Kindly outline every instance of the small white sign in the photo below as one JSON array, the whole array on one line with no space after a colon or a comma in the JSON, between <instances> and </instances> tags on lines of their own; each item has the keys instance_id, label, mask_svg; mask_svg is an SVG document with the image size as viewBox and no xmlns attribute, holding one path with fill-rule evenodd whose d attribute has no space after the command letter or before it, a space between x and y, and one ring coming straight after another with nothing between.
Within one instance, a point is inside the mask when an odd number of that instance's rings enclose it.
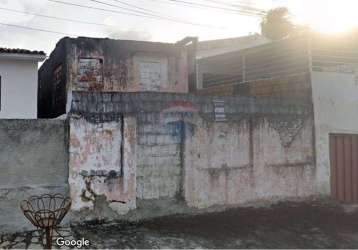
<instances>
[{"instance_id":1,"label":"small white sign","mask_svg":"<svg viewBox=\"0 0 358 250\"><path fill-rule=\"evenodd\" d=\"M226 121L225 106L225 102L222 100L215 100L213 101L214 107L214 113L215 121L219 122Z\"/></svg>"}]
</instances>

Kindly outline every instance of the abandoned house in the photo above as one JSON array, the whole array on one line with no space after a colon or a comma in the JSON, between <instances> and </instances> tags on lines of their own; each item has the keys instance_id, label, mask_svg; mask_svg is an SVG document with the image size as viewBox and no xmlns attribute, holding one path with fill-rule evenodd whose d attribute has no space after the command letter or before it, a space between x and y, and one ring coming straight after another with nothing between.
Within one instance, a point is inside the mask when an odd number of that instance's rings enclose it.
<instances>
[{"instance_id":1,"label":"abandoned house","mask_svg":"<svg viewBox=\"0 0 358 250\"><path fill-rule=\"evenodd\" d=\"M313 37L309 39L304 38L280 41L228 53L204 57L196 62L189 38L175 44L84 38L63 38L57 45L55 50L39 70L39 117L54 117L67 113L67 120L39 120L24 123L0 121L0 135L9 150L0 151L1 167L22 173L13 175L16 181L4 177L0 183L0 208L6 211L1 218L1 227L9 230L27 226L11 207L29 193L61 192L72 197L71 222L109 219L137 220L172 214L185 213L213 207L224 207L258 201L272 201L324 195L343 201L357 201L358 168L356 151L358 146L357 101L358 97L356 77L358 57L354 43L349 39L338 41ZM192 72L198 72L195 91L188 94ZM12 152L22 151L21 160L13 162Z\"/></svg>"},{"instance_id":2,"label":"abandoned house","mask_svg":"<svg viewBox=\"0 0 358 250\"><path fill-rule=\"evenodd\" d=\"M34 51L19 49L0 48L0 119L37 119L37 100L38 78L37 72L38 68L38 62L43 61L46 57L45 53L41 51Z\"/></svg>"},{"instance_id":3,"label":"abandoned house","mask_svg":"<svg viewBox=\"0 0 358 250\"><path fill-rule=\"evenodd\" d=\"M197 93L203 95L228 95L251 96L259 98L268 97L274 97L281 98L286 97L304 99L312 103L314 110L314 124L316 164L316 177L317 193L325 195L331 195L335 199L345 202L358 202L357 186L358 182L357 142L358 134L358 84L357 80L358 72L358 48L356 44L356 37L352 35L337 37L333 37L315 34L311 34L305 37L283 40L235 52L199 59L197 64L198 72Z\"/></svg>"},{"instance_id":4,"label":"abandoned house","mask_svg":"<svg viewBox=\"0 0 358 250\"><path fill-rule=\"evenodd\" d=\"M85 38L64 38L57 45L55 50L39 71L39 113L44 117L55 117L65 113L69 113L69 143L68 180L70 195L73 201L74 221L86 210L93 217L97 210L108 211L100 215L105 217L122 216L132 212L138 216L147 203L166 204L157 212L170 210L184 201L185 206L196 208L205 208L215 205L238 204L260 199L271 199L275 197L305 197L315 194L315 172L312 128L313 124L312 108L307 101L269 98L256 99L251 97L244 98L239 96L220 98L212 96L196 96L188 93L189 81L195 59L187 44L197 39L187 38L176 44Z\"/></svg>"},{"instance_id":5,"label":"abandoned house","mask_svg":"<svg viewBox=\"0 0 358 250\"><path fill-rule=\"evenodd\" d=\"M40 118L52 118L69 112L73 91L100 91L107 92L111 91L126 92L151 91L159 92L188 93L188 50L184 43L172 44L151 42L119 40L81 37L77 38L71 38L65 37L58 42L55 49L39 70L39 96L38 109Z\"/></svg>"}]
</instances>

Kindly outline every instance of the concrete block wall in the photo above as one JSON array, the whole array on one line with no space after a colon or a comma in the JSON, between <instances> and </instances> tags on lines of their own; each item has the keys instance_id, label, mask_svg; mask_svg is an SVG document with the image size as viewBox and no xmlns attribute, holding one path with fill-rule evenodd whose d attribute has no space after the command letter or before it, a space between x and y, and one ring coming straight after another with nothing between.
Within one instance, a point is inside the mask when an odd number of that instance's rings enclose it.
<instances>
[{"instance_id":1,"label":"concrete block wall","mask_svg":"<svg viewBox=\"0 0 358 250\"><path fill-rule=\"evenodd\" d=\"M167 198L184 199L189 206L200 208L218 205L239 204L258 199L297 197L306 197L314 194L314 173L312 115L311 105L305 100L264 98L194 96L186 94L142 93L98 93L76 92L73 99L71 116L79 117L85 122L103 124L115 122L121 117L131 116L136 118L137 137L135 143L137 147L136 176L136 198L142 200L159 200ZM224 119L218 121L214 102L220 100L224 103ZM97 155L102 155L98 150Z\"/></svg>"},{"instance_id":2,"label":"concrete block wall","mask_svg":"<svg viewBox=\"0 0 358 250\"><path fill-rule=\"evenodd\" d=\"M137 115L138 127L138 139L137 143L138 147L137 156L137 198L142 199L150 199L171 198L180 194L182 177L181 152L181 140L180 127L177 128L172 125L163 123L160 119L160 115L157 113L146 113Z\"/></svg>"},{"instance_id":3,"label":"concrete block wall","mask_svg":"<svg viewBox=\"0 0 358 250\"><path fill-rule=\"evenodd\" d=\"M20 209L20 202L32 195L40 195L46 193L60 193L68 195L68 134L67 122L63 120L0 120L0 164L1 168L0 181L0 232L10 232L34 229L34 228L23 215Z\"/></svg>"}]
</instances>

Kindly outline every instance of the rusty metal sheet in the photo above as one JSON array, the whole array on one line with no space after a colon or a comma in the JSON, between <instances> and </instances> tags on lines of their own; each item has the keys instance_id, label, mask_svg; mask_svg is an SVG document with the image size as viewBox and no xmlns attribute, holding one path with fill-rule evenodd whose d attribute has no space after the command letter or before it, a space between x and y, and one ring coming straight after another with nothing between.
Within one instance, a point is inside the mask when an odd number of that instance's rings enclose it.
<instances>
[{"instance_id":1,"label":"rusty metal sheet","mask_svg":"<svg viewBox=\"0 0 358 250\"><path fill-rule=\"evenodd\" d=\"M352 153L351 142L351 137L353 136L345 135L344 138L344 160L345 164L344 168L344 172L345 186L344 184L345 190L345 201L351 203L352 201L352 166L351 162L352 156L351 158Z\"/></svg>"},{"instance_id":2,"label":"rusty metal sheet","mask_svg":"<svg viewBox=\"0 0 358 250\"><path fill-rule=\"evenodd\" d=\"M330 136L330 151L331 173L331 194L332 198L342 202L349 203L358 203L358 135L346 134L335 134Z\"/></svg>"},{"instance_id":3,"label":"rusty metal sheet","mask_svg":"<svg viewBox=\"0 0 358 250\"><path fill-rule=\"evenodd\" d=\"M351 154L352 161L352 179L353 197L353 202L356 203L358 202L358 136L356 135L352 137L352 156Z\"/></svg>"}]
</instances>

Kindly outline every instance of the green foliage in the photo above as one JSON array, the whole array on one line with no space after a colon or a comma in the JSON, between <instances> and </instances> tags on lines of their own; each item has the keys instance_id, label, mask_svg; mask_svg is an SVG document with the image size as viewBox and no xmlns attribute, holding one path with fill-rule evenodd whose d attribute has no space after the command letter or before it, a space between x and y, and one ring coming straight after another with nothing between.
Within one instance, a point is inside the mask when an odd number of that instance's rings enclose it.
<instances>
[{"instance_id":1,"label":"green foliage","mask_svg":"<svg viewBox=\"0 0 358 250\"><path fill-rule=\"evenodd\" d=\"M286 37L296 31L296 28L294 24L290 21L288 8L284 7L281 7L270 10L267 13L263 18L262 22L261 23L261 33L268 38L272 39L273 40L278 40Z\"/></svg>"}]
</instances>

